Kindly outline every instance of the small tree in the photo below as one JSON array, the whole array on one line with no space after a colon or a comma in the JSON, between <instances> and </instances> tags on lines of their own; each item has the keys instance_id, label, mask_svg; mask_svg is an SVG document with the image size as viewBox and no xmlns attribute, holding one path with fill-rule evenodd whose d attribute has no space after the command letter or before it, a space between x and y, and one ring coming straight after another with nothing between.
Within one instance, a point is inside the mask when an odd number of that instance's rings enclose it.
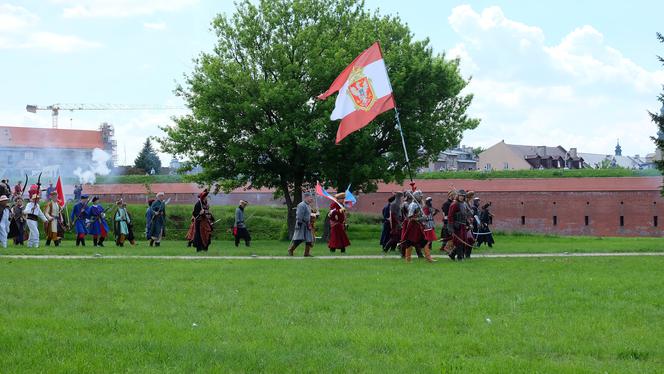
<instances>
[{"instance_id":1,"label":"small tree","mask_svg":"<svg viewBox=\"0 0 664 374\"><path fill-rule=\"evenodd\" d=\"M664 172L664 160L662 157L664 157L664 92L659 95L658 99L662 104L662 109L659 114L655 113L650 113L653 122L657 125L658 129L658 137L652 137L652 140L655 142L658 152L655 153L661 157L655 161L656 166L660 171ZM657 37L661 43L664 43L664 37L661 33L657 33ZM658 56L659 61L664 65L664 57ZM662 193L664 196L664 187L662 187Z\"/></svg>"},{"instance_id":2,"label":"small tree","mask_svg":"<svg viewBox=\"0 0 664 374\"><path fill-rule=\"evenodd\" d=\"M161 166L161 162L156 152L153 148L151 142L149 138L147 138L142 149L135 160L134 168L143 169L146 173L150 173L153 168L157 175L160 170Z\"/></svg>"}]
</instances>

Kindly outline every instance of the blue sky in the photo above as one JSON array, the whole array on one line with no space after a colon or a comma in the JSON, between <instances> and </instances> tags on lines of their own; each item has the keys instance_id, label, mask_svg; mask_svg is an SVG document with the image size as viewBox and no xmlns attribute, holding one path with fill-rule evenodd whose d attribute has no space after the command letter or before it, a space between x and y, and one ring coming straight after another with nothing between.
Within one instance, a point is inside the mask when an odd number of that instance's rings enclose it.
<instances>
[{"instance_id":1,"label":"blue sky","mask_svg":"<svg viewBox=\"0 0 664 374\"><path fill-rule=\"evenodd\" d=\"M366 0L367 8L380 8L382 13L399 14L419 39L429 38L435 52L461 57L462 73L473 80L466 91L476 94L471 113L483 120L479 128L464 134L463 144L487 147L503 139L508 143L559 145L578 148L580 152L611 153L619 137L624 154L648 154L655 149L648 137L656 132L645 111L659 109L656 99L664 82L664 69L655 59L656 54L664 55L664 46L655 40L655 31L664 32L664 1L607 2L601 1L557 1L537 2L515 1L422 1ZM51 126L48 112L25 113L25 104L94 103L157 105L182 105L172 92L176 84L193 66L192 59L201 51L210 49L215 41L208 25L215 14L233 12L233 1L181 0L30 0L24 1L0 0L0 125ZM170 116L184 113L177 110L121 112L62 112L59 127L89 129L106 120L116 127L119 163L132 163L146 136L162 134L157 126L170 124ZM171 159L168 155L162 155L163 162Z\"/></svg>"}]
</instances>

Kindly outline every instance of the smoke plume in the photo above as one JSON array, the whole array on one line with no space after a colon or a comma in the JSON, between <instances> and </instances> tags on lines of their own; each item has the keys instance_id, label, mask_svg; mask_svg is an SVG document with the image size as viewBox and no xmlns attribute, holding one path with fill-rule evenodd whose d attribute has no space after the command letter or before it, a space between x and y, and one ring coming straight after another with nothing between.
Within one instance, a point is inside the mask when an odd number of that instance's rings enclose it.
<instances>
[{"instance_id":1,"label":"smoke plume","mask_svg":"<svg viewBox=\"0 0 664 374\"><path fill-rule=\"evenodd\" d=\"M91 162L86 171L79 167L74 170L74 174L79 178L79 182L83 184L94 184L96 180L96 175L103 176L108 175L111 171L108 167L108 162L111 158L110 154L100 149L95 148L92 153Z\"/></svg>"}]
</instances>

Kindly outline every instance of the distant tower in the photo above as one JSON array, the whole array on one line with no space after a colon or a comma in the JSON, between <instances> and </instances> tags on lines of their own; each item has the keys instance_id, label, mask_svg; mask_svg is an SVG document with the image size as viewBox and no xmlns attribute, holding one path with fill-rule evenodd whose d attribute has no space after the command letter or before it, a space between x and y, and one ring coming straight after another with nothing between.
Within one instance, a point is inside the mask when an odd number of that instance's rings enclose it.
<instances>
[{"instance_id":1,"label":"distant tower","mask_svg":"<svg viewBox=\"0 0 664 374\"><path fill-rule=\"evenodd\" d=\"M617 144L615 148L615 156L622 156L622 150L618 140Z\"/></svg>"}]
</instances>

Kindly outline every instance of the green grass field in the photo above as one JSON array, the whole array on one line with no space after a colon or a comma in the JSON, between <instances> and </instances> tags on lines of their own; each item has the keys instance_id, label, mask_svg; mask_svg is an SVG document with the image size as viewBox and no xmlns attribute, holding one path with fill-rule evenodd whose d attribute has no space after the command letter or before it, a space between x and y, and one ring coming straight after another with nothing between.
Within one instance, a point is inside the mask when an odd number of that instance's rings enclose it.
<instances>
[{"instance_id":1,"label":"green grass field","mask_svg":"<svg viewBox=\"0 0 664 374\"><path fill-rule=\"evenodd\" d=\"M206 372L249 372L504 373L658 373L664 368L664 291L662 287L663 257L520 259L478 259L465 263L439 262L435 264L369 260L359 261L178 261L133 259L111 260L19 260L0 257L0 369L3 373Z\"/></svg>"}]
</instances>

